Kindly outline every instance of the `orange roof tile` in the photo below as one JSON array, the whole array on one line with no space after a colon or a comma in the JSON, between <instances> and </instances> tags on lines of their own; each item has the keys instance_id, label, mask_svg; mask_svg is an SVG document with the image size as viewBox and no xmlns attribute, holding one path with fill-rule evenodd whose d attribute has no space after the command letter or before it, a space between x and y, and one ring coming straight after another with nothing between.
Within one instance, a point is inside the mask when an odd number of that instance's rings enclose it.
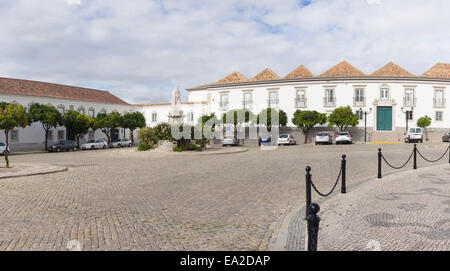
<instances>
[{"instance_id":1,"label":"orange roof tile","mask_svg":"<svg viewBox=\"0 0 450 271\"><path fill-rule=\"evenodd\" d=\"M306 78L313 77L313 74L303 65L301 65L299 66L283 78L287 79Z\"/></svg>"},{"instance_id":2,"label":"orange roof tile","mask_svg":"<svg viewBox=\"0 0 450 271\"><path fill-rule=\"evenodd\" d=\"M392 62L389 62L389 63L385 65L376 71L371 74L370 76L377 76L384 77L382 76L391 77L415 77L415 75L409 72L396 64Z\"/></svg>"},{"instance_id":3,"label":"orange roof tile","mask_svg":"<svg viewBox=\"0 0 450 271\"><path fill-rule=\"evenodd\" d=\"M24 95L68 99L93 102L128 105L126 102L106 91L70 86L57 84L34 81L18 79L4 78L0 77L0 93L3 94Z\"/></svg>"},{"instance_id":4,"label":"orange roof tile","mask_svg":"<svg viewBox=\"0 0 450 271\"><path fill-rule=\"evenodd\" d=\"M253 77L254 78L249 79L249 81L259 81L272 80L276 80L281 78L278 75L268 68L265 68L265 69Z\"/></svg>"},{"instance_id":5,"label":"orange roof tile","mask_svg":"<svg viewBox=\"0 0 450 271\"><path fill-rule=\"evenodd\" d=\"M450 63L437 63L426 72L422 75L425 77L440 78L450 78Z\"/></svg>"},{"instance_id":6,"label":"orange roof tile","mask_svg":"<svg viewBox=\"0 0 450 271\"><path fill-rule=\"evenodd\" d=\"M249 80L245 77L245 76L240 73L236 71L232 73L223 78L213 84L221 84L234 83L245 82Z\"/></svg>"},{"instance_id":7,"label":"orange roof tile","mask_svg":"<svg viewBox=\"0 0 450 271\"><path fill-rule=\"evenodd\" d=\"M342 61L342 62L336 65L320 75L318 76L321 77L351 77L366 76L364 73L357 69L356 68L345 61Z\"/></svg>"}]
</instances>

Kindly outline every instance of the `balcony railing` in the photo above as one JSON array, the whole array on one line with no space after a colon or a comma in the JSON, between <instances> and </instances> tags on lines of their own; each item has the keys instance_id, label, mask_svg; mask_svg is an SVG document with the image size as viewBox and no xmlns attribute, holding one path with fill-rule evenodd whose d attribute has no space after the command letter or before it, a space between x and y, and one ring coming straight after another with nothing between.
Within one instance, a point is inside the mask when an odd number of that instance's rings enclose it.
<instances>
[{"instance_id":1,"label":"balcony railing","mask_svg":"<svg viewBox=\"0 0 450 271\"><path fill-rule=\"evenodd\" d=\"M404 97L403 100L403 106L412 107L414 106L415 108L416 104L416 98L412 98Z\"/></svg>"},{"instance_id":2,"label":"balcony railing","mask_svg":"<svg viewBox=\"0 0 450 271\"><path fill-rule=\"evenodd\" d=\"M279 100L277 99L275 100L267 100L267 103L268 107L273 108L274 108L278 107L279 103Z\"/></svg>"},{"instance_id":3,"label":"balcony railing","mask_svg":"<svg viewBox=\"0 0 450 271\"><path fill-rule=\"evenodd\" d=\"M365 107L366 105L366 98L364 97L353 97L353 106L356 107Z\"/></svg>"},{"instance_id":4,"label":"balcony railing","mask_svg":"<svg viewBox=\"0 0 450 271\"><path fill-rule=\"evenodd\" d=\"M434 98L433 101L434 101L433 103L435 108L444 108L446 105L446 99L444 98Z\"/></svg>"},{"instance_id":5,"label":"balcony railing","mask_svg":"<svg viewBox=\"0 0 450 271\"><path fill-rule=\"evenodd\" d=\"M252 101L243 101L242 104L243 104L243 108L246 109L251 109L252 107Z\"/></svg>"},{"instance_id":6,"label":"balcony railing","mask_svg":"<svg viewBox=\"0 0 450 271\"><path fill-rule=\"evenodd\" d=\"M324 99L323 97L324 103L324 107L335 107L336 105L336 98L332 97L325 97Z\"/></svg>"},{"instance_id":7,"label":"balcony railing","mask_svg":"<svg viewBox=\"0 0 450 271\"><path fill-rule=\"evenodd\" d=\"M228 105L230 104L226 103L220 103L219 106L221 111L227 111L228 109Z\"/></svg>"},{"instance_id":8,"label":"balcony railing","mask_svg":"<svg viewBox=\"0 0 450 271\"><path fill-rule=\"evenodd\" d=\"M295 104L297 108L306 108L307 106L307 98L296 98L295 100Z\"/></svg>"}]
</instances>

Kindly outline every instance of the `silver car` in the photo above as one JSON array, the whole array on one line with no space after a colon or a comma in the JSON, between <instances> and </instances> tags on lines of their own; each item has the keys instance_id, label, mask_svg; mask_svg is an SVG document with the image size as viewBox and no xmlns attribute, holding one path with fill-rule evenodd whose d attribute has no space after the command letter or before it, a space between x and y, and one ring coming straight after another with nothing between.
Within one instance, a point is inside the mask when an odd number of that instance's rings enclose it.
<instances>
[{"instance_id":1,"label":"silver car","mask_svg":"<svg viewBox=\"0 0 450 271\"><path fill-rule=\"evenodd\" d=\"M277 142L278 145L296 145L296 140L294 136L289 134L283 134L279 135Z\"/></svg>"},{"instance_id":2,"label":"silver car","mask_svg":"<svg viewBox=\"0 0 450 271\"><path fill-rule=\"evenodd\" d=\"M239 142L237 138L233 136L225 136L222 140L222 145L225 146L238 146L239 144Z\"/></svg>"},{"instance_id":3,"label":"silver car","mask_svg":"<svg viewBox=\"0 0 450 271\"><path fill-rule=\"evenodd\" d=\"M115 141L110 144L110 147L114 148L131 147L132 145L131 141L130 140L126 138L122 138Z\"/></svg>"},{"instance_id":4,"label":"silver car","mask_svg":"<svg viewBox=\"0 0 450 271\"><path fill-rule=\"evenodd\" d=\"M315 141L315 145L324 144L332 144L332 137L330 133L326 132L320 132L316 134Z\"/></svg>"}]
</instances>

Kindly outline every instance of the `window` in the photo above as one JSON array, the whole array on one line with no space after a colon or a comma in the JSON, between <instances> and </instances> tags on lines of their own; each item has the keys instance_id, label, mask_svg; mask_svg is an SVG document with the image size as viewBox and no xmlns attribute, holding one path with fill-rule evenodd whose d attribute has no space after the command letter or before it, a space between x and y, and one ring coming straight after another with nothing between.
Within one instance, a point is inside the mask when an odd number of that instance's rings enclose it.
<instances>
[{"instance_id":1,"label":"window","mask_svg":"<svg viewBox=\"0 0 450 271\"><path fill-rule=\"evenodd\" d=\"M10 133L10 138L12 142L18 142L19 140L19 134L18 130L12 130Z\"/></svg>"},{"instance_id":2,"label":"window","mask_svg":"<svg viewBox=\"0 0 450 271\"><path fill-rule=\"evenodd\" d=\"M435 120L438 121L443 121L443 112L441 111L436 111L436 115Z\"/></svg>"},{"instance_id":3,"label":"window","mask_svg":"<svg viewBox=\"0 0 450 271\"><path fill-rule=\"evenodd\" d=\"M224 111L228 109L229 100L228 99L228 94L221 94L220 97L220 108L223 112Z\"/></svg>"},{"instance_id":4,"label":"window","mask_svg":"<svg viewBox=\"0 0 450 271\"><path fill-rule=\"evenodd\" d=\"M152 113L152 122L157 122L157 113Z\"/></svg>"},{"instance_id":5,"label":"window","mask_svg":"<svg viewBox=\"0 0 450 271\"><path fill-rule=\"evenodd\" d=\"M326 88L325 91L324 106L326 107L335 106L335 99L334 92L334 88Z\"/></svg>"},{"instance_id":6,"label":"window","mask_svg":"<svg viewBox=\"0 0 450 271\"><path fill-rule=\"evenodd\" d=\"M364 118L364 111L362 110L357 110L356 113L358 116L359 120L363 120Z\"/></svg>"},{"instance_id":7,"label":"window","mask_svg":"<svg viewBox=\"0 0 450 271\"><path fill-rule=\"evenodd\" d=\"M65 131L63 130L58 130L58 140L62 141L60 140L65 140Z\"/></svg>"},{"instance_id":8,"label":"window","mask_svg":"<svg viewBox=\"0 0 450 271\"><path fill-rule=\"evenodd\" d=\"M354 104L355 108L357 106L365 106L365 101L364 88L360 87L356 87L358 88L355 88Z\"/></svg>"},{"instance_id":9,"label":"window","mask_svg":"<svg viewBox=\"0 0 450 271\"><path fill-rule=\"evenodd\" d=\"M278 91L271 91L270 90L269 95L268 107L274 107L278 106Z\"/></svg>"},{"instance_id":10,"label":"window","mask_svg":"<svg viewBox=\"0 0 450 271\"><path fill-rule=\"evenodd\" d=\"M380 98L383 99L389 99L389 88L381 88L380 91Z\"/></svg>"},{"instance_id":11,"label":"window","mask_svg":"<svg viewBox=\"0 0 450 271\"><path fill-rule=\"evenodd\" d=\"M54 134L53 130L49 130L48 133L48 139L49 141L53 141L53 134Z\"/></svg>"},{"instance_id":12,"label":"window","mask_svg":"<svg viewBox=\"0 0 450 271\"><path fill-rule=\"evenodd\" d=\"M404 106L413 106L415 105L414 92L414 88L407 88L405 89L404 102Z\"/></svg>"},{"instance_id":13,"label":"window","mask_svg":"<svg viewBox=\"0 0 450 271\"><path fill-rule=\"evenodd\" d=\"M304 89L296 89L296 107L306 107L306 90Z\"/></svg>"},{"instance_id":14,"label":"window","mask_svg":"<svg viewBox=\"0 0 450 271\"><path fill-rule=\"evenodd\" d=\"M406 111L406 116L408 120L413 120L413 111Z\"/></svg>"},{"instance_id":15,"label":"window","mask_svg":"<svg viewBox=\"0 0 450 271\"><path fill-rule=\"evenodd\" d=\"M74 105L70 105L69 108L69 110L74 110Z\"/></svg>"},{"instance_id":16,"label":"window","mask_svg":"<svg viewBox=\"0 0 450 271\"><path fill-rule=\"evenodd\" d=\"M435 89L434 98L434 107L445 107L444 89L437 89L439 88Z\"/></svg>"},{"instance_id":17,"label":"window","mask_svg":"<svg viewBox=\"0 0 450 271\"><path fill-rule=\"evenodd\" d=\"M246 110L247 109L251 108L252 104L252 93L248 92L244 93L244 101L243 106Z\"/></svg>"},{"instance_id":18,"label":"window","mask_svg":"<svg viewBox=\"0 0 450 271\"><path fill-rule=\"evenodd\" d=\"M188 116L188 120L191 122L195 121L194 120L194 113L192 112L190 112Z\"/></svg>"},{"instance_id":19,"label":"window","mask_svg":"<svg viewBox=\"0 0 450 271\"><path fill-rule=\"evenodd\" d=\"M95 110L91 108L92 109L89 109L88 113L89 117L93 118L94 116L95 118Z\"/></svg>"},{"instance_id":20,"label":"window","mask_svg":"<svg viewBox=\"0 0 450 271\"><path fill-rule=\"evenodd\" d=\"M65 114L65 110L64 106L58 106L57 110L62 114L60 115L64 115Z\"/></svg>"},{"instance_id":21,"label":"window","mask_svg":"<svg viewBox=\"0 0 450 271\"><path fill-rule=\"evenodd\" d=\"M89 131L88 138L89 136L89 140L91 140L95 139L95 132L93 131Z\"/></svg>"}]
</instances>

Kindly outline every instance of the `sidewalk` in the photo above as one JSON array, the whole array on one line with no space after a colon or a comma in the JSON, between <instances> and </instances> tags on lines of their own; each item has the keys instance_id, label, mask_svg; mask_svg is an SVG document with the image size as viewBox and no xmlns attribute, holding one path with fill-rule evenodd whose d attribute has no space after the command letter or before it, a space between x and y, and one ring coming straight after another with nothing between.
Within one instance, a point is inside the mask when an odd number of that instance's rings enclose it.
<instances>
[{"instance_id":1,"label":"sidewalk","mask_svg":"<svg viewBox=\"0 0 450 271\"><path fill-rule=\"evenodd\" d=\"M30 163L13 163L10 168L0 167L0 179L15 178L32 176L37 175L41 175L54 173L63 172L68 170L68 168L64 166L50 165L46 164Z\"/></svg>"},{"instance_id":2,"label":"sidewalk","mask_svg":"<svg viewBox=\"0 0 450 271\"><path fill-rule=\"evenodd\" d=\"M321 220L319 233L318 250L446 250L450 250L450 164L445 164L388 175L380 179L372 179L357 187L349 190L347 194L339 194L321 203L321 209L319 213Z\"/></svg>"}]
</instances>

